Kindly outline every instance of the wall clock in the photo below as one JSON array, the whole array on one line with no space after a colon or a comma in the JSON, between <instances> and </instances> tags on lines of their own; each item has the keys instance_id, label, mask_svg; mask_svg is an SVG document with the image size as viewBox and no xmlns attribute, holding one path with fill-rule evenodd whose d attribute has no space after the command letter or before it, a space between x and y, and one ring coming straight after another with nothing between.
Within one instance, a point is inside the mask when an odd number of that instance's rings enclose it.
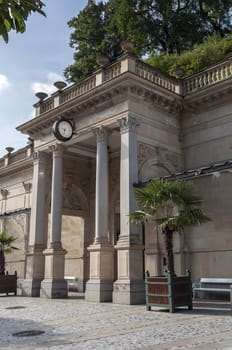
<instances>
[{"instance_id":1,"label":"wall clock","mask_svg":"<svg viewBox=\"0 0 232 350\"><path fill-rule=\"evenodd\" d=\"M74 130L73 124L70 120L62 118L58 120L53 124L53 132L55 137L59 140L64 142L69 140L72 138Z\"/></svg>"}]
</instances>

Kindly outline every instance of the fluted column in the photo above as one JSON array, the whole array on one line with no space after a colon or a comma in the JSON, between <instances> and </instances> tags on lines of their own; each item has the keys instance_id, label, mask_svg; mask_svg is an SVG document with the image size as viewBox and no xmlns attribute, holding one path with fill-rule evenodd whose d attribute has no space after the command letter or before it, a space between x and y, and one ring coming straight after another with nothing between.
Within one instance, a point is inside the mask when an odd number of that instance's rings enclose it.
<instances>
[{"instance_id":1,"label":"fluted column","mask_svg":"<svg viewBox=\"0 0 232 350\"><path fill-rule=\"evenodd\" d=\"M40 289L41 281L44 277L44 261L45 261L43 253L47 236L47 218L46 195L47 164L47 157L45 153L41 152L33 152L33 172L32 195L30 229L29 236L28 249L26 253L26 278L22 284L22 295L27 296L40 296Z\"/></svg>"},{"instance_id":2,"label":"fluted column","mask_svg":"<svg viewBox=\"0 0 232 350\"><path fill-rule=\"evenodd\" d=\"M86 287L85 299L89 301L101 302L106 301L112 301L113 279L114 270L113 265L113 248L109 241L109 195L108 166L109 168L108 159L108 132L106 128L102 127L93 130L96 137L97 146L96 165L96 184L95 207L95 238L93 244L88 249L90 253L90 280L87 282Z\"/></svg>"},{"instance_id":3,"label":"fluted column","mask_svg":"<svg viewBox=\"0 0 232 350\"><path fill-rule=\"evenodd\" d=\"M64 273L65 261L64 257L67 252L62 248L61 239L62 208L62 198L63 176L63 149L61 145L56 145L52 147L53 163L51 197L51 215L50 238L49 247L44 251L45 259L45 278L41 284L41 296L49 298L62 298L67 297L67 283L64 279Z\"/></svg>"},{"instance_id":4,"label":"fluted column","mask_svg":"<svg viewBox=\"0 0 232 350\"><path fill-rule=\"evenodd\" d=\"M61 223L62 197L63 175L63 149L61 145L57 145L52 148L53 154L53 163L52 178L51 201L51 217L50 240L50 248L56 247L61 245Z\"/></svg>"},{"instance_id":5,"label":"fluted column","mask_svg":"<svg viewBox=\"0 0 232 350\"><path fill-rule=\"evenodd\" d=\"M137 226L131 225L128 221L128 217L129 213L137 209L134 191L133 184L138 182L138 174L137 151L137 136L136 129L138 124L135 118L129 117L125 117L127 118L122 118L119 122L121 134L121 149L120 172L120 237L122 240L123 236L130 237L134 234L137 234Z\"/></svg>"},{"instance_id":6,"label":"fluted column","mask_svg":"<svg viewBox=\"0 0 232 350\"><path fill-rule=\"evenodd\" d=\"M120 170L120 235L115 248L117 249L117 269L118 273L117 280L114 284L113 302L125 304L138 304L145 301L145 295L143 277L143 248L141 236L138 232L137 226L130 224L128 215L137 208L134 192L133 184L138 182L137 148L137 131L136 131L138 124L135 118L128 116L119 120L121 135L121 147Z\"/></svg>"},{"instance_id":7,"label":"fluted column","mask_svg":"<svg viewBox=\"0 0 232 350\"><path fill-rule=\"evenodd\" d=\"M109 227L108 223L109 201L109 194L108 165L108 132L106 128L100 127L94 131L97 139L97 146L96 169L96 189L95 206L96 210L95 217L95 243L102 243L108 241L108 233Z\"/></svg>"}]
</instances>

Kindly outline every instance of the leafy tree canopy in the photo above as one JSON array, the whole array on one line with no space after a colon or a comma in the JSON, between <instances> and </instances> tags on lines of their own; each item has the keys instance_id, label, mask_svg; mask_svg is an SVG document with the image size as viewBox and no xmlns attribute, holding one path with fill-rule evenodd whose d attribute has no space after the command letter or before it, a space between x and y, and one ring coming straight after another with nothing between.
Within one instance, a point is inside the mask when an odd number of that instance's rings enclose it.
<instances>
[{"instance_id":1,"label":"leafy tree canopy","mask_svg":"<svg viewBox=\"0 0 232 350\"><path fill-rule=\"evenodd\" d=\"M225 36L225 38L221 38L220 35L214 35L209 37L204 40L202 44L194 45L193 49L184 52L179 55L177 54L170 54L152 55L145 61L150 65L161 70L162 71L172 75L175 68L181 68L183 71L183 77L185 77L198 72L212 65L217 63L222 60L226 57L232 55L232 34Z\"/></svg>"},{"instance_id":2,"label":"leafy tree canopy","mask_svg":"<svg viewBox=\"0 0 232 350\"><path fill-rule=\"evenodd\" d=\"M33 11L39 13L44 16L46 15L42 9L45 5L42 1L38 0L0 0L0 34L7 43L9 39L8 33L12 30L23 33L26 28L26 21Z\"/></svg>"},{"instance_id":3,"label":"leafy tree canopy","mask_svg":"<svg viewBox=\"0 0 232 350\"><path fill-rule=\"evenodd\" d=\"M100 1L88 0L87 6L75 17L68 22L73 31L70 38L70 46L74 48L74 63L68 66L65 70L65 77L70 81L77 81L89 74L97 67L96 60L97 56L104 54L113 59L122 53L120 43L125 40L132 42L135 48L134 53L140 57L155 55L170 55L174 54L178 55L188 50L192 49L194 45L202 43L206 37L215 34L225 37L231 32L232 26L230 19L230 15L232 8L232 0L165 0L116 0Z\"/></svg>"}]
</instances>

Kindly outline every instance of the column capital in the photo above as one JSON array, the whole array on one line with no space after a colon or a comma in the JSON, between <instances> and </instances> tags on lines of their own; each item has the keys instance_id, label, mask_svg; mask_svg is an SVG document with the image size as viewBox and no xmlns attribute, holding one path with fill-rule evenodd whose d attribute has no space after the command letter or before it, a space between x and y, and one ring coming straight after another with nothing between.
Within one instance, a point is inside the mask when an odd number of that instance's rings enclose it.
<instances>
[{"instance_id":1,"label":"column capital","mask_svg":"<svg viewBox=\"0 0 232 350\"><path fill-rule=\"evenodd\" d=\"M97 138L97 142L107 141L109 133L109 131L106 127L102 126L101 126L99 127L98 127L94 129L92 129L92 131L96 137Z\"/></svg>"},{"instance_id":2,"label":"column capital","mask_svg":"<svg viewBox=\"0 0 232 350\"><path fill-rule=\"evenodd\" d=\"M22 183L25 191L25 193L30 193L32 187L32 183L28 182L28 183L23 181Z\"/></svg>"},{"instance_id":3,"label":"column capital","mask_svg":"<svg viewBox=\"0 0 232 350\"><path fill-rule=\"evenodd\" d=\"M51 145L49 148L52 152L53 153L53 157L62 157L63 153L63 150L64 148L62 144L53 144L55 145Z\"/></svg>"},{"instance_id":4,"label":"column capital","mask_svg":"<svg viewBox=\"0 0 232 350\"><path fill-rule=\"evenodd\" d=\"M119 123L121 133L122 133L130 131L135 131L136 129L136 128L139 124L136 118L135 117L127 116L128 117L124 117L118 120L118 125Z\"/></svg>"},{"instance_id":5,"label":"column capital","mask_svg":"<svg viewBox=\"0 0 232 350\"><path fill-rule=\"evenodd\" d=\"M47 156L45 152L41 151L34 151L32 155L33 161L34 163L38 162L42 162L47 160Z\"/></svg>"}]
</instances>

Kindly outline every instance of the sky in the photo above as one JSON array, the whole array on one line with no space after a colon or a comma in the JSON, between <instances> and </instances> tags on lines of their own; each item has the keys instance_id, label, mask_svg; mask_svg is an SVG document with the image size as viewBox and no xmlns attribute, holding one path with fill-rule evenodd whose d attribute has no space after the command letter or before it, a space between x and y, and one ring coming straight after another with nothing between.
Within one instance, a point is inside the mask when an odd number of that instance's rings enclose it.
<instances>
[{"instance_id":1,"label":"sky","mask_svg":"<svg viewBox=\"0 0 232 350\"><path fill-rule=\"evenodd\" d=\"M10 32L8 45L0 36L0 141L0 158L6 154L5 147L14 147L16 150L27 145L27 137L16 130L16 127L33 118L34 114L33 104L39 100L35 96L35 92L41 91L51 93L57 89L53 86L54 81L63 80L64 82L63 72L66 67L73 62L73 56L74 50L69 47L69 41L71 30L67 24L70 19L78 14L80 10L86 6L88 0L43 0L46 6L44 9L47 17L44 17L39 14L33 13L26 22L26 30L23 34L19 33Z\"/></svg>"}]
</instances>

